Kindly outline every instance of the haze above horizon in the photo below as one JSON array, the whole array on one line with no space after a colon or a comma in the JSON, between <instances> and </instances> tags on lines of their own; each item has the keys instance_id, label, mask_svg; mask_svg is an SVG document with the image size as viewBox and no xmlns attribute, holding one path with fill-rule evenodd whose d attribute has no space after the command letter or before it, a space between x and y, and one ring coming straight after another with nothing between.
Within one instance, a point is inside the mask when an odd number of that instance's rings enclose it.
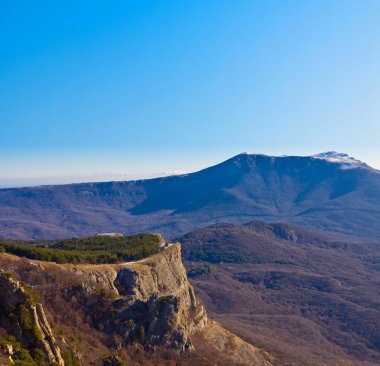
<instances>
[{"instance_id":1,"label":"haze above horizon","mask_svg":"<svg viewBox=\"0 0 380 366\"><path fill-rule=\"evenodd\" d=\"M376 1L265 1L156 1L134 0L105 2L43 1L37 3L3 2L0 6L0 105L1 115L0 152L1 186L11 186L88 181L90 177L145 177L181 171L193 171L218 163L243 151L251 151L273 155L313 155L319 152L333 150L344 152L380 169L380 47L380 2Z\"/></svg>"}]
</instances>

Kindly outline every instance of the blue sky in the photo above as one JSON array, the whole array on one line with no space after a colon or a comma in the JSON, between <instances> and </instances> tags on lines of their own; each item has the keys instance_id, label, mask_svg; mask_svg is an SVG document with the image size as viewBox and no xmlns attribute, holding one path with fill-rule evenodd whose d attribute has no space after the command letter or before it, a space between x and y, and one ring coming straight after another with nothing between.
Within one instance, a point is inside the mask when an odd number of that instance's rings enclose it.
<instances>
[{"instance_id":1,"label":"blue sky","mask_svg":"<svg viewBox=\"0 0 380 366\"><path fill-rule=\"evenodd\" d=\"M380 169L380 1L376 0L289 0L285 1L273 0L210 0L38 1L0 0L0 153L1 185L7 185L113 179L154 175L174 171L194 171L244 151L277 155L290 154L308 155L327 150L344 151Z\"/></svg>"}]
</instances>

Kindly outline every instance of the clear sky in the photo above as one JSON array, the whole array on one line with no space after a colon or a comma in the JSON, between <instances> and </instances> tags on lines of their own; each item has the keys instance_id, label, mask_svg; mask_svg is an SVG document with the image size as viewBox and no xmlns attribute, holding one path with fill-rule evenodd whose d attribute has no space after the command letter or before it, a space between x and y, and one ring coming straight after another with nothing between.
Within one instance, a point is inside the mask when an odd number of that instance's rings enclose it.
<instances>
[{"instance_id":1,"label":"clear sky","mask_svg":"<svg viewBox=\"0 0 380 366\"><path fill-rule=\"evenodd\" d=\"M221 161L243 151L280 155L308 155L328 150L344 151L380 169L380 0L260 0L206 0L40 1L0 0L0 185L13 185L142 177L174 171L193 171Z\"/></svg>"}]
</instances>

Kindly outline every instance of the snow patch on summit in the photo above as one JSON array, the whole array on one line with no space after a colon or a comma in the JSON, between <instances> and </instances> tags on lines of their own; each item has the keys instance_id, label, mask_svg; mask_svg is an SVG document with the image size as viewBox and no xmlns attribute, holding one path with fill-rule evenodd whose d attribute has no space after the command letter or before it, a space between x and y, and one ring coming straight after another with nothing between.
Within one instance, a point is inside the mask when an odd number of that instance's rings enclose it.
<instances>
[{"instance_id":1,"label":"snow patch on summit","mask_svg":"<svg viewBox=\"0 0 380 366\"><path fill-rule=\"evenodd\" d=\"M344 153L340 153L333 151L328 151L330 152L325 152L314 155L311 157L318 159L322 159L328 161L332 163L337 163L341 165L341 169L352 169L354 168L366 166L366 164L361 161L354 158Z\"/></svg>"}]
</instances>

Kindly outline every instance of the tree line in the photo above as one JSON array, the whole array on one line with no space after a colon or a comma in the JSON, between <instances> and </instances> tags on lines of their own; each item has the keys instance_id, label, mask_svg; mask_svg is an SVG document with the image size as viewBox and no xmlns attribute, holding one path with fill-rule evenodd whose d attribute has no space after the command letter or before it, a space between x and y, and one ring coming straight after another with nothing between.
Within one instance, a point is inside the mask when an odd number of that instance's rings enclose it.
<instances>
[{"instance_id":1,"label":"tree line","mask_svg":"<svg viewBox=\"0 0 380 366\"><path fill-rule=\"evenodd\" d=\"M53 241L35 242L31 244L16 242L5 241L0 243L0 251L35 260L50 261L58 263L71 263L75 264L86 263L98 264L107 263L114 263L138 260L145 258L159 251L160 239L157 235L151 234L136 234L136 235L117 237L99 236L84 238L76 238Z\"/></svg>"}]
</instances>

